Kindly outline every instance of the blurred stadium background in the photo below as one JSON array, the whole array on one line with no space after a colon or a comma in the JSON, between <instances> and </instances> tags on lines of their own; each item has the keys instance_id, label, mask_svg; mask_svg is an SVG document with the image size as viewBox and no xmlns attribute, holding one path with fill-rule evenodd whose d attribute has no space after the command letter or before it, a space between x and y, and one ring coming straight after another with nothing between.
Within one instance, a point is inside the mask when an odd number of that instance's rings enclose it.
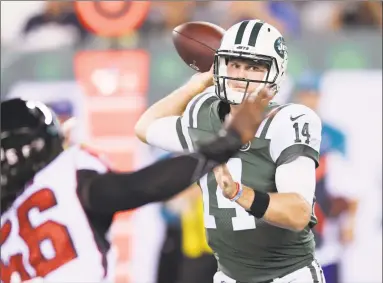
<instances>
[{"instance_id":1,"label":"blurred stadium background","mask_svg":"<svg viewBox=\"0 0 383 283\"><path fill-rule=\"evenodd\" d=\"M259 18L276 26L285 36L289 50L288 78L277 98L279 102L296 101L306 104L318 111L323 120L322 164L318 171L317 197L319 204L317 212L321 222L315 229L319 261L326 267L327 283L382 282L382 1L303 1L299 2L235 1L160 2L83 1L79 7L75 2L42 1L1 1L1 100L16 96L46 101L57 113L65 124L68 144L75 142L86 143L107 156L114 168L122 170L133 170L159 159L168 157L168 153L140 144L134 136L133 125L144 109L186 81L193 72L179 58L172 44L171 32L174 27L184 22L195 20L211 21L225 28L243 19ZM183 194L165 203L148 205L144 208L118 215L110 234L118 259L113 281L119 283L167 283L208 282L214 272L215 262L205 241L202 220L202 208L198 189L191 188Z\"/></svg>"}]
</instances>

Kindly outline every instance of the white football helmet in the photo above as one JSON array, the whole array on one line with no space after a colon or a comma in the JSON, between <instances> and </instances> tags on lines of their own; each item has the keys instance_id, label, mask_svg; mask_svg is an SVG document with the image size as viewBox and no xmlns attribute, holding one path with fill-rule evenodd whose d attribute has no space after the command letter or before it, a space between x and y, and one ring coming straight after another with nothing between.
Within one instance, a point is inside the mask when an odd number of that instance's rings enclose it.
<instances>
[{"instance_id":1,"label":"white football helmet","mask_svg":"<svg viewBox=\"0 0 383 283\"><path fill-rule=\"evenodd\" d=\"M271 87L273 91L278 92L281 82L285 76L288 59L287 48L283 36L276 28L269 24L259 20L246 20L234 25L226 31L221 42L220 48L216 51L214 61L214 76L216 95L222 100L231 104L241 104L247 95L256 95L260 89L267 85ZM262 80L251 80L244 78L235 78L227 76L227 62L232 58L250 59L267 66L267 72ZM230 89L228 85L228 80L247 81L245 92L241 92ZM252 94L246 93L250 82L255 82L260 83L259 87Z\"/></svg>"}]
</instances>

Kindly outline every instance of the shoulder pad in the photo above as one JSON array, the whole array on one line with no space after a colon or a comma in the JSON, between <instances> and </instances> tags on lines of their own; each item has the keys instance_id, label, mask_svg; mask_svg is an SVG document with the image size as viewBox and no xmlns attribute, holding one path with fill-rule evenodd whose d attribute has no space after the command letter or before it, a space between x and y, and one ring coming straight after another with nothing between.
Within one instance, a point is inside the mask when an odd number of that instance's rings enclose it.
<instances>
[{"instance_id":1,"label":"shoulder pad","mask_svg":"<svg viewBox=\"0 0 383 283\"><path fill-rule=\"evenodd\" d=\"M187 106L183 115L183 124L189 128L199 128L203 127L204 122L208 121L211 104L215 101L220 100L215 94L214 89L208 88L206 91L196 96L191 100Z\"/></svg>"},{"instance_id":2,"label":"shoulder pad","mask_svg":"<svg viewBox=\"0 0 383 283\"><path fill-rule=\"evenodd\" d=\"M287 104L280 106L280 109L273 118L271 122L268 130L266 136L267 139L270 139L274 130L284 125L291 125L295 122L299 122L305 120L315 121L321 124L321 121L319 117L313 110L306 106L300 104L296 104L290 103L292 104Z\"/></svg>"}]
</instances>

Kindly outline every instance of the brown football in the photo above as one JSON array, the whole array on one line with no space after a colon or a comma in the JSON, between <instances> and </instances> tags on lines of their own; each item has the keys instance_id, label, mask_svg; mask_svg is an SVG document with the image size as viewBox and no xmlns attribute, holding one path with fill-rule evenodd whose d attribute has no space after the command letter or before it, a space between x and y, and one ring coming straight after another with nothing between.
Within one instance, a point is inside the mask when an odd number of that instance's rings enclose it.
<instances>
[{"instance_id":1,"label":"brown football","mask_svg":"<svg viewBox=\"0 0 383 283\"><path fill-rule=\"evenodd\" d=\"M217 25L211 23L200 21L188 22L175 27L173 31L173 43L179 55L188 66L199 72L205 72L209 70L213 63L215 52L219 47L225 30Z\"/></svg>"}]
</instances>

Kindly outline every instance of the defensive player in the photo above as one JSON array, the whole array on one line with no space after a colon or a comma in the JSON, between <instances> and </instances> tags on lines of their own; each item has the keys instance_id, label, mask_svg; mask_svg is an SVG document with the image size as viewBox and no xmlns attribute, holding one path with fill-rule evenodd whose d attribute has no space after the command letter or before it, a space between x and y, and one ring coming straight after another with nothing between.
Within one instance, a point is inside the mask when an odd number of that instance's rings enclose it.
<instances>
[{"instance_id":1,"label":"defensive player","mask_svg":"<svg viewBox=\"0 0 383 283\"><path fill-rule=\"evenodd\" d=\"M277 278L281 282L324 282L322 271L315 259L314 250L315 243L311 229L316 223L316 219L312 212L315 188L315 170L318 165L319 151L321 140L321 120L310 108L296 104L278 105L270 102L269 111L253 139L241 148L240 152L224 166L207 174L198 181L203 193L204 205L204 219L209 244L213 249L218 262L219 269L214 278L214 282L233 282L256 283L271 282ZM249 20L236 24L226 31L215 56L212 74L207 71L198 81L192 80L155 104L144 113L136 125L136 134L142 141L169 151L193 150L201 142L208 140L217 133L224 121L231 118L246 97L256 97L260 89L267 86L277 93L286 72L288 56L284 38L273 26L258 20Z\"/></svg>"},{"instance_id":2,"label":"defensive player","mask_svg":"<svg viewBox=\"0 0 383 283\"><path fill-rule=\"evenodd\" d=\"M134 173L116 173L109 170L99 159L80 147L75 146L63 151L63 138L61 130L53 113L48 107L39 102L12 99L1 103L1 283L26 281L35 278L43 278L48 282L100 282L106 277L107 263L105 255L109 248L106 236L115 212L134 208L152 202L164 200L180 192L217 165L226 162L243 144L251 139L262 121L263 112L271 97L265 90L263 96L252 101L248 100L237 115L233 119L227 129L222 131L219 137L208 144L202 145L197 153L183 155L159 162Z\"/></svg>"}]
</instances>

